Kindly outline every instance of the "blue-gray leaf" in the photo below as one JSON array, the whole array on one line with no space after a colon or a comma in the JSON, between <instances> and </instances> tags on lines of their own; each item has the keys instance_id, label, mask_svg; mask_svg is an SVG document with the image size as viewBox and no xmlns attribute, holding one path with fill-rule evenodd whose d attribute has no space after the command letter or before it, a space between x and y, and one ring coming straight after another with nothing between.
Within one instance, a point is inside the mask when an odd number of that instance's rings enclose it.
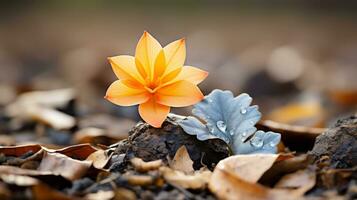
<instances>
[{"instance_id":1,"label":"blue-gray leaf","mask_svg":"<svg viewBox=\"0 0 357 200\"><path fill-rule=\"evenodd\" d=\"M242 94L236 97L229 91L214 90L199 103L195 105L192 111L193 114L206 122L205 124L196 118L194 117L187 117L179 121L179 125L189 134L194 135L200 140L204 140L216 138L222 139L224 141L229 145L234 154L265 153L276 153L277 149L277 145L280 141L280 134L272 132L256 131L255 124L261 119L261 114L258 110L258 106L251 106L252 98L247 94Z\"/></svg>"}]
</instances>

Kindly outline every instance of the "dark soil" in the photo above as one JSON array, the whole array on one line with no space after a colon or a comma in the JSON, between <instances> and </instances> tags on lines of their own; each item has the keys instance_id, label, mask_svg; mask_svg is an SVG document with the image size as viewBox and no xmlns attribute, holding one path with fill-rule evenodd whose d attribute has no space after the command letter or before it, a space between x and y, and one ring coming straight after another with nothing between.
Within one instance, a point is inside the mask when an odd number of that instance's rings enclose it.
<instances>
[{"instance_id":1,"label":"dark soil","mask_svg":"<svg viewBox=\"0 0 357 200\"><path fill-rule=\"evenodd\" d=\"M325 163L328 162L329 167L334 168L349 168L353 167L357 165L357 115L345 119L339 120L334 126L324 133L316 138L315 144L310 154L314 156L318 160L323 159Z\"/></svg>"},{"instance_id":2,"label":"dark soil","mask_svg":"<svg viewBox=\"0 0 357 200\"><path fill-rule=\"evenodd\" d=\"M174 118L172 117L166 120L161 128L155 128L145 123L138 123L129 133L128 139L119 143L117 152L126 153L127 157L133 156L141 158L145 161L149 161L161 159L167 162L169 158L173 158L178 148L185 145L194 163L193 165L196 170L204 166L206 166L211 169L221 160L229 156L229 151L227 145L222 141L218 139L204 141L200 141L194 136L189 135L183 131L183 129L176 123Z\"/></svg>"},{"instance_id":3,"label":"dark soil","mask_svg":"<svg viewBox=\"0 0 357 200\"><path fill-rule=\"evenodd\" d=\"M317 182L315 187L311 192L311 194L321 196L326 191L335 191L337 194L346 196L349 199L355 199L356 194L357 168L357 116L351 116L351 117L340 120L331 128L321 135L316 138L315 144L312 150L309 154L315 161L317 168Z\"/></svg>"}]
</instances>

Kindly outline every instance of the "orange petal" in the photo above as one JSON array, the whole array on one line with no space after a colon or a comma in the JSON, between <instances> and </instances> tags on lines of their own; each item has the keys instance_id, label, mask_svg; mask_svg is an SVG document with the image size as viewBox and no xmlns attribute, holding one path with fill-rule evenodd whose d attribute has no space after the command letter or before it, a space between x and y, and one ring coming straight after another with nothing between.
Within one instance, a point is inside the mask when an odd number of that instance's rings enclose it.
<instances>
[{"instance_id":1,"label":"orange petal","mask_svg":"<svg viewBox=\"0 0 357 200\"><path fill-rule=\"evenodd\" d=\"M122 106L130 106L138 104L145 102L150 98L150 94L143 88L142 89L129 87L120 80L117 80L111 84L106 93L106 94L105 98L112 102L113 103Z\"/></svg>"},{"instance_id":2,"label":"orange petal","mask_svg":"<svg viewBox=\"0 0 357 200\"><path fill-rule=\"evenodd\" d=\"M167 116L170 111L170 107L163 105L160 104L155 102L155 98L152 98L146 102L139 105L139 113L142 119L146 122L154 127L159 128L160 128Z\"/></svg>"},{"instance_id":3,"label":"orange petal","mask_svg":"<svg viewBox=\"0 0 357 200\"><path fill-rule=\"evenodd\" d=\"M138 72L136 68L135 62L135 58L131 56L123 55L120 56L110 57L108 59L111 65L114 72L119 79L129 79L137 81L140 83L144 83L143 79Z\"/></svg>"},{"instance_id":4,"label":"orange petal","mask_svg":"<svg viewBox=\"0 0 357 200\"><path fill-rule=\"evenodd\" d=\"M157 98L157 102L164 105L176 107L182 107L192 105L202 100L203 99L203 95L198 87L194 84L188 81L182 80L177 82L176 82L161 88L157 90L156 96Z\"/></svg>"},{"instance_id":5,"label":"orange petal","mask_svg":"<svg viewBox=\"0 0 357 200\"><path fill-rule=\"evenodd\" d=\"M135 57L137 59L136 64L137 62L138 71L143 75L144 79L147 77L151 77L152 79L154 68L155 60L162 48L159 42L152 36L147 32L145 31L138 43L136 48Z\"/></svg>"},{"instance_id":6,"label":"orange petal","mask_svg":"<svg viewBox=\"0 0 357 200\"><path fill-rule=\"evenodd\" d=\"M196 84L196 85L200 83L208 76L208 72L205 71L195 67L189 66L184 66L182 69L181 73L178 75L177 79L180 80L185 80L190 82Z\"/></svg>"},{"instance_id":7,"label":"orange petal","mask_svg":"<svg viewBox=\"0 0 357 200\"><path fill-rule=\"evenodd\" d=\"M178 68L181 68L184 64L186 56L186 52L185 41L184 39L180 39L171 43L164 47L164 51L166 59L166 70L165 74L169 73Z\"/></svg>"},{"instance_id":8,"label":"orange petal","mask_svg":"<svg viewBox=\"0 0 357 200\"><path fill-rule=\"evenodd\" d=\"M176 70L175 70L163 77L161 87L172 84L173 83L178 81L185 80L190 82L196 84L196 85L200 83L208 76L208 72L205 71L191 66L185 66Z\"/></svg>"},{"instance_id":9,"label":"orange petal","mask_svg":"<svg viewBox=\"0 0 357 200\"><path fill-rule=\"evenodd\" d=\"M154 78L152 79L156 80L157 78L162 76L166 69L166 64L164 51L162 50L161 50L156 59L154 69Z\"/></svg>"},{"instance_id":10,"label":"orange petal","mask_svg":"<svg viewBox=\"0 0 357 200\"><path fill-rule=\"evenodd\" d=\"M163 76L162 80L162 84L167 85L171 83L175 80L177 80L176 78L180 73L182 69L182 67L181 67L179 68L178 68L172 71L164 76Z\"/></svg>"}]
</instances>

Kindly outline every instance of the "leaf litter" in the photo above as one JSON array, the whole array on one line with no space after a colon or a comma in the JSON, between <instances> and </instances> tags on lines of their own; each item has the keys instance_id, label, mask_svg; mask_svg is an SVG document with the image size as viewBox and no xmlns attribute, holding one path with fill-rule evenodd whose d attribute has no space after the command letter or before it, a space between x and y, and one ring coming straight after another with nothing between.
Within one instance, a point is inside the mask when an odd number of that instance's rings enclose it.
<instances>
[{"instance_id":1,"label":"leaf litter","mask_svg":"<svg viewBox=\"0 0 357 200\"><path fill-rule=\"evenodd\" d=\"M14 114L9 116L10 121L20 119L19 130L43 130L42 134L35 136L46 140L33 144L15 138L16 146L0 146L0 198L5 199L17 198L28 199L172 199L279 199L339 198L343 195L352 197L356 194L355 189L356 168L354 166L354 143L355 118L350 118L338 123L326 133L325 129L291 126L279 122L257 121L260 117L255 107L250 106L249 96L238 97L245 100L248 115L256 116L255 123L263 132L256 131L256 128L248 123L243 126L251 131L251 136L267 133L269 131L282 133L281 147L275 146L273 151L258 153L254 150L251 154L230 156L227 144L221 140L232 141L230 137L221 133L230 131L233 122L217 123L213 132L207 132L208 128L206 124L194 118L197 133L204 134L207 140L201 141L197 135L186 134L181 127L183 120L191 117L172 115L165 121L161 129L155 129L144 123L139 123L129 131L130 127L109 128L105 120L96 126L91 126L91 121L75 115L66 109L67 104L75 98L68 90L54 90L26 95L19 99L33 98L27 106L38 106L76 118L74 125L57 125L68 123L45 121L37 117L21 117ZM313 150L307 154L307 150L295 152L288 150L295 148L290 141L299 138L308 138L313 142L315 137L319 137ZM67 145L54 145L46 139L52 130L60 137L68 137ZM54 100L38 101L36 96L48 95L65 96ZM337 140L332 138L347 132L350 134ZM202 107L202 113L209 112L210 108ZM22 104L20 100L16 100L12 104ZM343 148L352 153L343 154ZM115 134L108 129L120 131ZM101 119L104 117L95 117L92 119ZM37 125L28 127L28 123ZM345 160L343 156L352 156ZM17 132L9 127L10 132ZM197 114L201 118L204 114Z\"/></svg>"}]
</instances>

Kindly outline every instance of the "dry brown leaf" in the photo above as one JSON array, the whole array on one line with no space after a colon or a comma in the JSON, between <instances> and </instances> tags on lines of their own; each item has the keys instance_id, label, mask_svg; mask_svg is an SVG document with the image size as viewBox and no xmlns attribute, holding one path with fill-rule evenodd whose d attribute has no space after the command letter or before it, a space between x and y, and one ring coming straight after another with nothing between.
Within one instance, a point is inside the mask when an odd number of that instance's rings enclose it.
<instances>
[{"instance_id":1,"label":"dry brown leaf","mask_svg":"<svg viewBox=\"0 0 357 200\"><path fill-rule=\"evenodd\" d=\"M104 150L96 150L98 151L94 152L88 156L86 160L91 161L92 161L93 166L98 169L103 169L109 161L110 160L113 153L110 153L110 155L108 155L108 152Z\"/></svg>"},{"instance_id":2,"label":"dry brown leaf","mask_svg":"<svg viewBox=\"0 0 357 200\"><path fill-rule=\"evenodd\" d=\"M288 155L268 154L258 154L254 155L238 155L227 158L219 162L215 169L209 182L209 189L220 199L254 200L273 199L283 199L285 200L301 198L305 192L314 186L315 182L308 182L314 179L314 173L305 178L308 179L305 185L295 190L277 188L271 189L257 183L265 172L269 170L275 162L280 163L295 158Z\"/></svg>"},{"instance_id":3,"label":"dry brown leaf","mask_svg":"<svg viewBox=\"0 0 357 200\"><path fill-rule=\"evenodd\" d=\"M183 145L177 150L175 155L171 163L170 162L170 167L175 170L178 170L187 173L192 173L194 172L193 163L185 146Z\"/></svg>"},{"instance_id":4,"label":"dry brown leaf","mask_svg":"<svg viewBox=\"0 0 357 200\"><path fill-rule=\"evenodd\" d=\"M276 183L275 188L293 189L291 192L295 195L301 196L314 187L316 183L316 173L314 170L310 169L307 169L303 170L299 170L291 174L288 174L284 176L280 179L278 183Z\"/></svg>"},{"instance_id":5,"label":"dry brown leaf","mask_svg":"<svg viewBox=\"0 0 357 200\"><path fill-rule=\"evenodd\" d=\"M59 149L54 150L43 147L47 152L55 153L59 153L65 155L74 159L83 160L87 159L87 157L98 150L98 149L89 144L77 144L79 145L74 145Z\"/></svg>"},{"instance_id":6,"label":"dry brown leaf","mask_svg":"<svg viewBox=\"0 0 357 200\"><path fill-rule=\"evenodd\" d=\"M162 166L162 160L158 160L146 162L144 161L140 158L132 158L130 161L131 163L134 167L136 171L141 172L146 172L151 170L155 170Z\"/></svg>"},{"instance_id":7,"label":"dry brown leaf","mask_svg":"<svg viewBox=\"0 0 357 200\"><path fill-rule=\"evenodd\" d=\"M208 182L210 179L212 172L208 170L198 171L191 175L188 175L180 171L174 170L170 168L166 167L160 167L160 171L166 181L174 185L177 185L187 189L203 189L207 187Z\"/></svg>"},{"instance_id":8,"label":"dry brown leaf","mask_svg":"<svg viewBox=\"0 0 357 200\"><path fill-rule=\"evenodd\" d=\"M270 184L270 183L278 181L277 178L278 178L288 173L292 173L298 170L303 169L304 169L309 165L310 161L307 155L303 154L298 156L293 157L283 160L275 162L273 166L268 170L260 180L261 183L265 183Z\"/></svg>"},{"instance_id":9,"label":"dry brown leaf","mask_svg":"<svg viewBox=\"0 0 357 200\"><path fill-rule=\"evenodd\" d=\"M233 173L234 169L228 167L221 163L219 163L215 169L213 173L209 182L209 189L215 194L218 199L227 200L255 200L278 199L283 199L288 200L288 193L284 191L270 189L263 186L259 184L249 182L244 180L234 172Z\"/></svg>"},{"instance_id":10,"label":"dry brown leaf","mask_svg":"<svg viewBox=\"0 0 357 200\"><path fill-rule=\"evenodd\" d=\"M232 156L220 161L219 163L221 166L228 167L233 170L232 173L234 173L238 176L242 178L241 179L252 183L256 183L262 176L267 170L269 170L274 163L278 158L280 154L251 154L249 155L238 155Z\"/></svg>"},{"instance_id":11,"label":"dry brown leaf","mask_svg":"<svg viewBox=\"0 0 357 200\"><path fill-rule=\"evenodd\" d=\"M40 91L30 92L22 94L17 98L15 102L7 106L5 110L6 114L11 117L16 118L28 120L33 120L41 122L51 126L56 129L69 129L73 127L76 123L75 118L69 115L59 111L54 108L60 108L66 105L68 102L74 98L74 91L71 89L62 89L60 90L44 91Z\"/></svg>"},{"instance_id":12,"label":"dry brown leaf","mask_svg":"<svg viewBox=\"0 0 357 200\"><path fill-rule=\"evenodd\" d=\"M68 180L63 177L62 176L53 174L51 171L41 171L37 170L23 169L18 167L1 165L0 168L0 174L15 175L20 175L33 177L37 178L41 178L42 177L46 179L50 179L55 182L58 183L65 183L63 184L69 183Z\"/></svg>"},{"instance_id":13,"label":"dry brown leaf","mask_svg":"<svg viewBox=\"0 0 357 200\"><path fill-rule=\"evenodd\" d=\"M7 156L15 156L17 157L22 156L22 155L31 151L31 152L35 153L41 150L42 147L40 145L36 144L32 144L28 145L12 146L10 146L0 147L0 153L2 153L6 155Z\"/></svg>"},{"instance_id":14,"label":"dry brown leaf","mask_svg":"<svg viewBox=\"0 0 357 200\"><path fill-rule=\"evenodd\" d=\"M57 174L62 176L72 181L81 178L87 171L90 167L92 163L91 161L82 161L73 159L65 155L58 153L49 153L45 152L43 158L38 169L40 171L44 171L48 172L49 171L54 174L57 175Z\"/></svg>"},{"instance_id":15,"label":"dry brown leaf","mask_svg":"<svg viewBox=\"0 0 357 200\"><path fill-rule=\"evenodd\" d=\"M308 138L313 139L327 130L326 128L317 128L301 126L297 125L293 125L282 123L277 122L270 120L262 120L258 122L258 126L264 129L266 129L284 134L296 135L300 136L304 136Z\"/></svg>"},{"instance_id":16,"label":"dry brown leaf","mask_svg":"<svg viewBox=\"0 0 357 200\"><path fill-rule=\"evenodd\" d=\"M316 137L326 131L328 129L322 128L317 128L286 124L282 123L275 122L270 120L262 120L257 123L256 127L259 129L266 131L270 131L277 132L281 134L281 138L284 145L288 147L292 150L305 151L312 149Z\"/></svg>"},{"instance_id":17,"label":"dry brown leaf","mask_svg":"<svg viewBox=\"0 0 357 200\"><path fill-rule=\"evenodd\" d=\"M34 120L50 126L58 130L64 130L69 129L75 126L76 121L75 118L69 115L54 109L32 105L33 106L26 107L25 111L24 109L24 114Z\"/></svg>"}]
</instances>

